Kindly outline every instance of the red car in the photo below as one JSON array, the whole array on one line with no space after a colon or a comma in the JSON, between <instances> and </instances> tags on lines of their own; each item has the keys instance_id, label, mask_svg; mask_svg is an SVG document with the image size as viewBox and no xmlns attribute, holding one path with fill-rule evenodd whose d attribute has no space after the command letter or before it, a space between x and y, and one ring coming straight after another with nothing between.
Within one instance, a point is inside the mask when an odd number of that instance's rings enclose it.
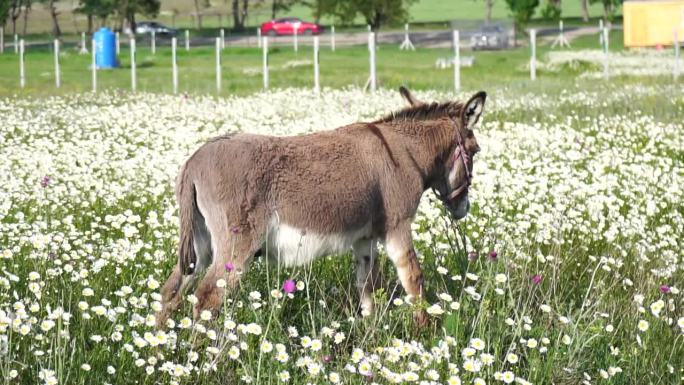
<instances>
[{"instance_id":1,"label":"red car","mask_svg":"<svg viewBox=\"0 0 684 385\"><path fill-rule=\"evenodd\" d=\"M321 26L313 23L304 22L297 18L288 17L290 18L280 18L266 22L261 25L261 34L270 36L287 35L294 35L295 29L296 29L298 35L316 35L321 33L323 29Z\"/></svg>"}]
</instances>

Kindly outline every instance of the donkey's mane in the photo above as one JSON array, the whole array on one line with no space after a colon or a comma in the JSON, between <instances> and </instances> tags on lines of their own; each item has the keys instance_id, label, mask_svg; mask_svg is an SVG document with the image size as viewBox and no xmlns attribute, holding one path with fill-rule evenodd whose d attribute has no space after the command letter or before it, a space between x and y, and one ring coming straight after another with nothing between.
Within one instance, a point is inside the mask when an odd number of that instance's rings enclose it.
<instances>
[{"instance_id":1,"label":"donkey's mane","mask_svg":"<svg viewBox=\"0 0 684 385\"><path fill-rule=\"evenodd\" d=\"M435 102L431 103L426 103L407 107L389 114L373 122L374 123L384 123L399 120L426 120L439 118L448 116L451 114L457 114L463 108L463 104L459 102Z\"/></svg>"}]
</instances>

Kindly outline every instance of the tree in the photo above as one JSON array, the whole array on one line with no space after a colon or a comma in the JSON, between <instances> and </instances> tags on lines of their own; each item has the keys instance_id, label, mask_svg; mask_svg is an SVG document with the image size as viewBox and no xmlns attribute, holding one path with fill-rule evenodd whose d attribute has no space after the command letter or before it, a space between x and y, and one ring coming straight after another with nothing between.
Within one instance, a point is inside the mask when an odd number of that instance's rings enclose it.
<instances>
[{"instance_id":1,"label":"tree","mask_svg":"<svg viewBox=\"0 0 684 385\"><path fill-rule=\"evenodd\" d=\"M244 30L244 26L248 13L249 0L242 0L242 6L240 6L240 0L232 0L232 8L233 24L234 30L239 31Z\"/></svg>"},{"instance_id":2,"label":"tree","mask_svg":"<svg viewBox=\"0 0 684 385\"><path fill-rule=\"evenodd\" d=\"M6 24L7 20L9 16L11 3L10 1L0 1L0 27L4 27Z\"/></svg>"},{"instance_id":3,"label":"tree","mask_svg":"<svg viewBox=\"0 0 684 385\"><path fill-rule=\"evenodd\" d=\"M271 13L271 18L274 19L276 18L277 12L282 11L289 11L293 5L300 1L298 0L272 0Z\"/></svg>"},{"instance_id":4,"label":"tree","mask_svg":"<svg viewBox=\"0 0 684 385\"><path fill-rule=\"evenodd\" d=\"M310 8L316 24L319 24L322 16L326 15L330 15L334 16L335 12L336 0L313 0L309 1L302 1L302 4Z\"/></svg>"},{"instance_id":5,"label":"tree","mask_svg":"<svg viewBox=\"0 0 684 385\"><path fill-rule=\"evenodd\" d=\"M12 22L12 35L16 34L16 22L19 17L20 16L22 11L23 1L21 0L11 0L11 3L9 7L9 16Z\"/></svg>"},{"instance_id":6,"label":"tree","mask_svg":"<svg viewBox=\"0 0 684 385\"><path fill-rule=\"evenodd\" d=\"M408 18L408 7L417 0L333 0L329 9L324 9L325 13L333 16L339 18L342 23L347 24L351 23L359 13L374 30L379 30L381 26L394 23L405 22Z\"/></svg>"},{"instance_id":7,"label":"tree","mask_svg":"<svg viewBox=\"0 0 684 385\"><path fill-rule=\"evenodd\" d=\"M118 5L116 10L122 19L127 21L133 34L136 29L136 22L135 15L139 13L149 17L156 17L160 8L160 0L116 0Z\"/></svg>"},{"instance_id":8,"label":"tree","mask_svg":"<svg viewBox=\"0 0 684 385\"><path fill-rule=\"evenodd\" d=\"M545 7L541 11L541 15L543 19L548 20L558 21L560 18L562 13L561 0L547 0Z\"/></svg>"},{"instance_id":9,"label":"tree","mask_svg":"<svg viewBox=\"0 0 684 385\"><path fill-rule=\"evenodd\" d=\"M80 0L79 5L74 11L86 15L88 20L87 33L91 34L93 30L93 21L94 17L98 17L103 21L116 11L116 5L114 0Z\"/></svg>"},{"instance_id":10,"label":"tree","mask_svg":"<svg viewBox=\"0 0 684 385\"><path fill-rule=\"evenodd\" d=\"M523 30L527 25L534 14L536 9L539 4L539 0L505 0L512 14L514 21L514 36L513 40L515 46L516 42L517 33Z\"/></svg>"},{"instance_id":11,"label":"tree","mask_svg":"<svg viewBox=\"0 0 684 385\"><path fill-rule=\"evenodd\" d=\"M490 24L492 19L492 11L495 1L496 0L484 0L485 2L486 11L485 18L486 24Z\"/></svg>"},{"instance_id":12,"label":"tree","mask_svg":"<svg viewBox=\"0 0 684 385\"><path fill-rule=\"evenodd\" d=\"M202 29L202 10L209 7L211 5L209 1L210 0L194 0L195 13L196 19L196 24L198 29Z\"/></svg>"},{"instance_id":13,"label":"tree","mask_svg":"<svg viewBox=\"0 0 684 385\"><path fill-rule=\"evenodd\" d=\"M622 4L623 0L590 0L590 3L594 4L597 3L601 3L603 6L604 19L609 22L613 22L617 16L617 12Z\"/></svg>"},{"instance_id":14,"label":"tree","mask_svg":"<svg viewBox=\"0 0 684 385\"><path fill-rule=\"evenodd\" d=\"M23 30L22 34L26 36L27 32L28 16L31 11L32 4L32 0L23 0Z\"/></svg>"},{"instance_id":15,"label":"tree","mask_svg":"<svg viewBox=\"0 0 684 385\"><path fill-rule=\"evenodd\" d=\"M582 18L584 22L588 22L589 21L588 4L588 0L580 0L581 2L581 4Z\"/></svg>"},{"instance_id":16,"label":"tree","mask_svg":"<svg viewBox=\"0 0 684 385\"><path fill-rule=\"evenodd\" d=\"M52 35L57 39L61 34L61 30L59 24L58 17L59 13L55 3L59 0L38 0L39 2L44 3L48 10L50 14L52 21Z\"/></svg>"}]
</instances>

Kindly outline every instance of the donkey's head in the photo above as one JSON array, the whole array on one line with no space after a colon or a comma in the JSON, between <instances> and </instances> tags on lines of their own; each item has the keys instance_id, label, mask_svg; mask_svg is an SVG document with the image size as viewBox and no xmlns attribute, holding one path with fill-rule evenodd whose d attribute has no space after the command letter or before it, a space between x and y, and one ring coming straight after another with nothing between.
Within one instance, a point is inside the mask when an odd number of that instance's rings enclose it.
<instances>
[{"instance_id":1,"label":"donkey's head","mask_svg":"<svg viewBox=\"0 0 684 385\"><path fill-rule=\"evenodd\" d=\"M450 142L445 156L440 157L436 175L434 175L429 187L433 188L444 204L447 209L457 220L466 216L470 207L468 193L472 178L473 161L475 154L479 152L480 148L475 137L473 130L483 111L487 93L480 91L471 97L465 104L457 103L450 103L442 104L442 110L448 118L448 123L451 129L446 131L454 138L448 138ZM409 104L415 107L425 104L418 100L405 88L401 87L400 92Z\"/></svg>"}]
</instances>

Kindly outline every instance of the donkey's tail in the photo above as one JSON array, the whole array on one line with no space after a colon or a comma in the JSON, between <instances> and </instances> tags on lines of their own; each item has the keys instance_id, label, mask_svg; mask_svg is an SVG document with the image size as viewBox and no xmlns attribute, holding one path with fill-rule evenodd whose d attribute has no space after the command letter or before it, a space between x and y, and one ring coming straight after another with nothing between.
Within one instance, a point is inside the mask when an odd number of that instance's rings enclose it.
<instances>
[{"instance_id":1,"label":"donkey's tail","mask_svg":"<svg viewBox=\"0 0 684 385\"><path fill-rule=\"evenodd\" d=\"M179 206L180 237L179 246L179 264L180 270L183 275L188 275L194 272L197 259L194 244L194 239L193 235L194 231L193 226L198 210L196 196L196 190L193 182L189 175L187 161L182 169L177 183L176 190L177 199Z\"/></svg>"}]
</instances>

